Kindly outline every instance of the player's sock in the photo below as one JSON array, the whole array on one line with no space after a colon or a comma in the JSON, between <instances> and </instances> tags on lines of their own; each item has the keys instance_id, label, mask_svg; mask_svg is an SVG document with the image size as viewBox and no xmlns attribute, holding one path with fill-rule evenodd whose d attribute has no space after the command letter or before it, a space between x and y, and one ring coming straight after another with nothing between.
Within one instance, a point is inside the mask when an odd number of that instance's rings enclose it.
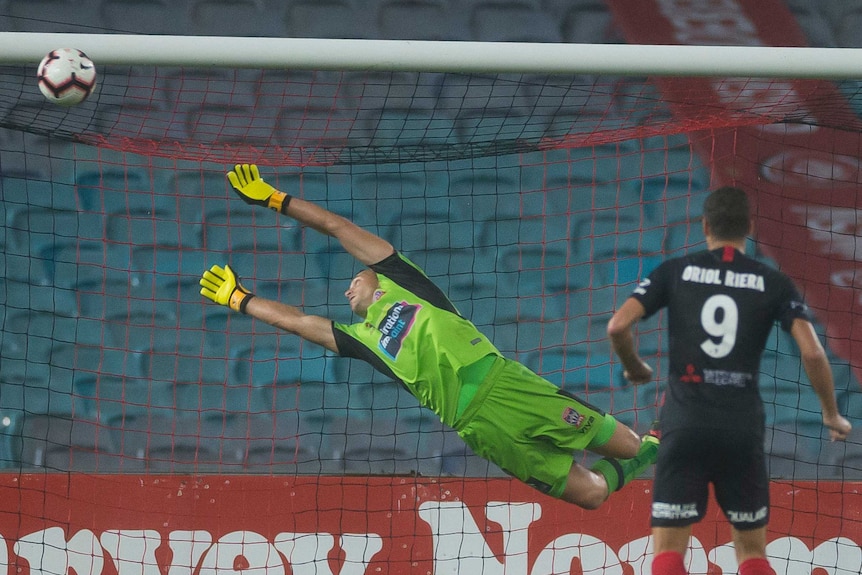
<instances>
[{"instance_id":1,"label":"player's sock","mask_svg":"<svg viewBox=\"0 0 862 575\"><path fill-rule=\"evenodd\" d=\"M776 575L776 573L769 563L767 559L763 558L753 558L745 561L739 565L739 575Z\"/></svg>"},{"instance_id":2,"label":"player's sock","mask_svg":"<svg viewBox=\"0 0 862 575\"><path fill-rule=\"evenodd\" d=\"M623 470L623 485L627 484L633 479L639 476L651 465L655 463L658 454L659 440L657 437L648 434L643 437L639 451L635 458L625 460L621 460L620 464Z\"/></svg>"},{"instance_id":3,"label":"player's sock","mask_svg":"<svg viewBox=\"0 0 862 575\"><path fill-rule=\"evenodd\" d=\"M638 454L633 458L624 460L611 458L604 458L600 460L592 467L592 471L599 473L604 477L608 486L608 492L612 493L618 490L635 478L642 474L646 469L656 461L659 443L659 438L651 433L643 437Z\"/></svg>"},{"instance_id":4,"label":"player's sock","mask_svg":"<svg viewBox=\"0 0 862 575\"><path fill-rule=\"evenodd\" d=\"M674 551L665 551L654 556L651 567L653 575L687 575L683 555Z\"/></svg>"},{"instance_id":5,"label":"player's sock","mask_svg":"<svg viewBox=\"0 0 862 575\"><path fill-rule=\"evenodd\" d=\"M620 488L624 483L624 473L619 461L613 458L603 458L595 463L591 469L595 472L600 474L605 478L608 488L608 493L612 493Z\"/></svg>"}]
</instances>

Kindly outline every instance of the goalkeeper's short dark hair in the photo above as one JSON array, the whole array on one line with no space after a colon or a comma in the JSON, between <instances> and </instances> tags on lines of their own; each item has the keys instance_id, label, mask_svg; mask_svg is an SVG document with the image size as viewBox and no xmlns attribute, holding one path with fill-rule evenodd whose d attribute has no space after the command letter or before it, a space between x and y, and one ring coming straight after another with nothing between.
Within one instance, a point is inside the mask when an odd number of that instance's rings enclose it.
<instances>
[{"instance_id":1,"label":"goalkeeper's short dark hair","mask_svg":"<svg viewBox=\"0 0 862 575\"><path fill-rule=\"evenodd\" d=\"M730 186L725 186L712 191L704 202L703 217L709 226L711 234L717 240L735 240L746 237L750 231L751 219L750 206L747 194L739 188Z\"/></svg>"}]
</instances>

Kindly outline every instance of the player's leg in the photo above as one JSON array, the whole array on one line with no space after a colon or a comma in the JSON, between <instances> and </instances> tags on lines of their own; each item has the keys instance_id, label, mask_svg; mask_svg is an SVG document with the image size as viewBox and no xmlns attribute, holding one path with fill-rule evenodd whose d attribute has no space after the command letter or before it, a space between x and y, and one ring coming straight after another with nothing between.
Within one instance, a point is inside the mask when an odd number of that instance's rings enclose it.
<instances>
[{"instance_id":1,"label":"player's leg","mask_svg":"<svg viewBox=\"0 0 862 575\"><path fill-rule=\"evenodd\" d=\"M514 361L504 361L491 375L494 385L484 390L480 403L471 403L456 423L457 432L475 453L497 464L500 468L529 485L550 495L589 509L596 508L615 490L654 461L655 446L644 448L636 434L600 409L561 389ZM629 458L607 462L601 471L589 470L573 462L572 454L592 447ZM651 453L642 458L637 455L642 451Z\"/></svg>"},{"instance_id":2,"label":"player's leg","mask_svg":"<svg viewBox=\"0 0 862 575\"><path fill-rule=\"evenodd\" d=\"M775 575L775 571L771 567L766 556L766 525L753 529L747 529L743 530L732 528L732 534L740 575Z\"/></svg>"},{"instance_id":3,"label":"player's leg","mask_svg":"<svg viewBox=\"0 0 862 575\"><path fill-rule=\"evenodd\" d=\"M709 432L686 429L672 432L662 436L661 449L658 456L653 484L653 501L651 511L651 520L654 554L651 571L655 575L686 575L684 559L688 548L692 525L704 517L708 505L710 474L712 462L708 440Z\"/></svg>"},{"instance_id":4,"label":"player's leg","mask_svg":"<svg viewBox=\"0 0 862 575\"><path fill-rule=\"evenodd\" d=\"M584 467L573 461L565 487L560 499L588 510L598 509L613 490L609 490L608 482L602 474Z\"/></svg>"},{"instance_id":5,"label":"player's leg","mask_svg":"<svg viewBox=\"0 0 862 575\"><path fill-rule=\"evenodd\" d=\"M586 449L605 457L593 466L592 471L601 474L605 480L609 494L621 488L635 478L643 474L646 469L656 461L659 442L657 435L650 433L641 438L630 428L617 421L612 416L605 414L601 428Z\"/></svg>"},{"instance_id":6,"label":"player's leg","mask_svg":"<svg viewBox=\"0 0 862 575\"><path fill-rule=\"evenodd\" d=\"M592 469L587 469L575 462L571 465L562 499L588 509L594 509L600 506L610 495L640 475L656 461L659 443L657 437L649 434L640 439L630 428L617 423L610 439L600 447L592 450L600 454L631 453L633 447L637 446L634 457L625 458L606 457L595 463ZM606 447L616 440L616 445Z\"/></svg>"},{"instance_id":7,"label":"player's leg","mask_svg":"<svg viewBox=\"0 0 862 575\"><path fill-rule=\"evenodd\" d=\"M654 555L651 567L653 575L686 575L687 571L685 567L684 559L688 548L691 531L691 525L672 527L652 527Z\"/></svg>"},{"instance_id":8,"label":"player's leg","mask_svg":"<svg viewBox=\"0 0 862 575\"><path fill-rule=\"evenodd\" d=\"M606 414L602 423L602 428L591 443L587 446L588 450L602 456L627 459L635 457L641 448L641 437L630 428L616 420L613 416Z\"/></svg>"},{"instance_id":9,"label":"player's leg","mask_svg":"<svg viewBox=\"0 0 862 575\"><path fill-rule=\"evenodd\" d=\"M769 516L769 479L763 445L763 435L757 430L736 430L720 434L724 441L724 452L715 460L718 471L714 482L716 499L732 526L732 534L740 575L775 575L766 557L766 528Z\"/></svg>"}]
</instances>

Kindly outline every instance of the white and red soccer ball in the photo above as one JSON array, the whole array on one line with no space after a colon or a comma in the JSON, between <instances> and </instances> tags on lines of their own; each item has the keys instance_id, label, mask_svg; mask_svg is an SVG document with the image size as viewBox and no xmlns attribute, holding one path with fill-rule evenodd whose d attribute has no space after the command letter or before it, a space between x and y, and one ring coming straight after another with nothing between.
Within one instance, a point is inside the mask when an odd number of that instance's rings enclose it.
<instances>
[{"instance_id":1,"label":"white and red soccer ball","mask_svg":"<svg viewBox=\"0 0 862 575\"><path fill-rule=\"evenodd\" d=\"M39 65L37 75L39 88L42 93L49 101L62 106L73 106L81 103L92 93L96 86L97 81L95 65L81 50L66 48L53 50L45 56Z\"/></svg>"}]
</instances>

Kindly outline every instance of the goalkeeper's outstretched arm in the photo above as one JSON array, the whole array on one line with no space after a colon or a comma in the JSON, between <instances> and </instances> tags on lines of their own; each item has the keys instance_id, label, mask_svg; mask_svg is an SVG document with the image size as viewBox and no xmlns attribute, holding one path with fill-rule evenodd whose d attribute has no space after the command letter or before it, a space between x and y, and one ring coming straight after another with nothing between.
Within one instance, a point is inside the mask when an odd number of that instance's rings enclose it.
<instances>
[{"instance_id":1,"label":"goalkeeper's outstretched arm","mask_svg":"<svg viewBox=\"0 0 862 575\"><path fill-rule=\"evenodd\" d=\"M244 313L275 327L297 335L304 339L322 346L330 351L338 353L338 349L334 337L331 320L320 316L306 314L296 307L276 301L261 297L255 297L248 302Z\"/></svg>"},{"instance_id":2,"label":"goalkeeper's outstretched arm","mask_svg":"<svg viewBox=\"0 0 862 575\"><path fill-rule=\"evenodd\" d=\"M216 303L249 315L275 327L286 331L338 353L331 320L320 316L305 314L299 308L257 296L242 286L239 279L230 266L223 267L215 265L203 273L200 283L200 294Z\"/></svg>"},{"instance_id":3,"label":"goalkeeper's outstretched arm","mask_svg":"<svg viewBox=\"0 0 862 575\"><path fill-rule=\"evenodd\" d=\"M293 197L277 190L263 180L256 165L242 164L227 173L227 177L240 198L248 204L265 206L293 218L302 224L311 227L319 232L335 238L341 243L345 250L365 265L375 264L390 256L395 250L389 242L362 228L345 218L315 204L299 198Z\"/></svg>"}]
</instances>

